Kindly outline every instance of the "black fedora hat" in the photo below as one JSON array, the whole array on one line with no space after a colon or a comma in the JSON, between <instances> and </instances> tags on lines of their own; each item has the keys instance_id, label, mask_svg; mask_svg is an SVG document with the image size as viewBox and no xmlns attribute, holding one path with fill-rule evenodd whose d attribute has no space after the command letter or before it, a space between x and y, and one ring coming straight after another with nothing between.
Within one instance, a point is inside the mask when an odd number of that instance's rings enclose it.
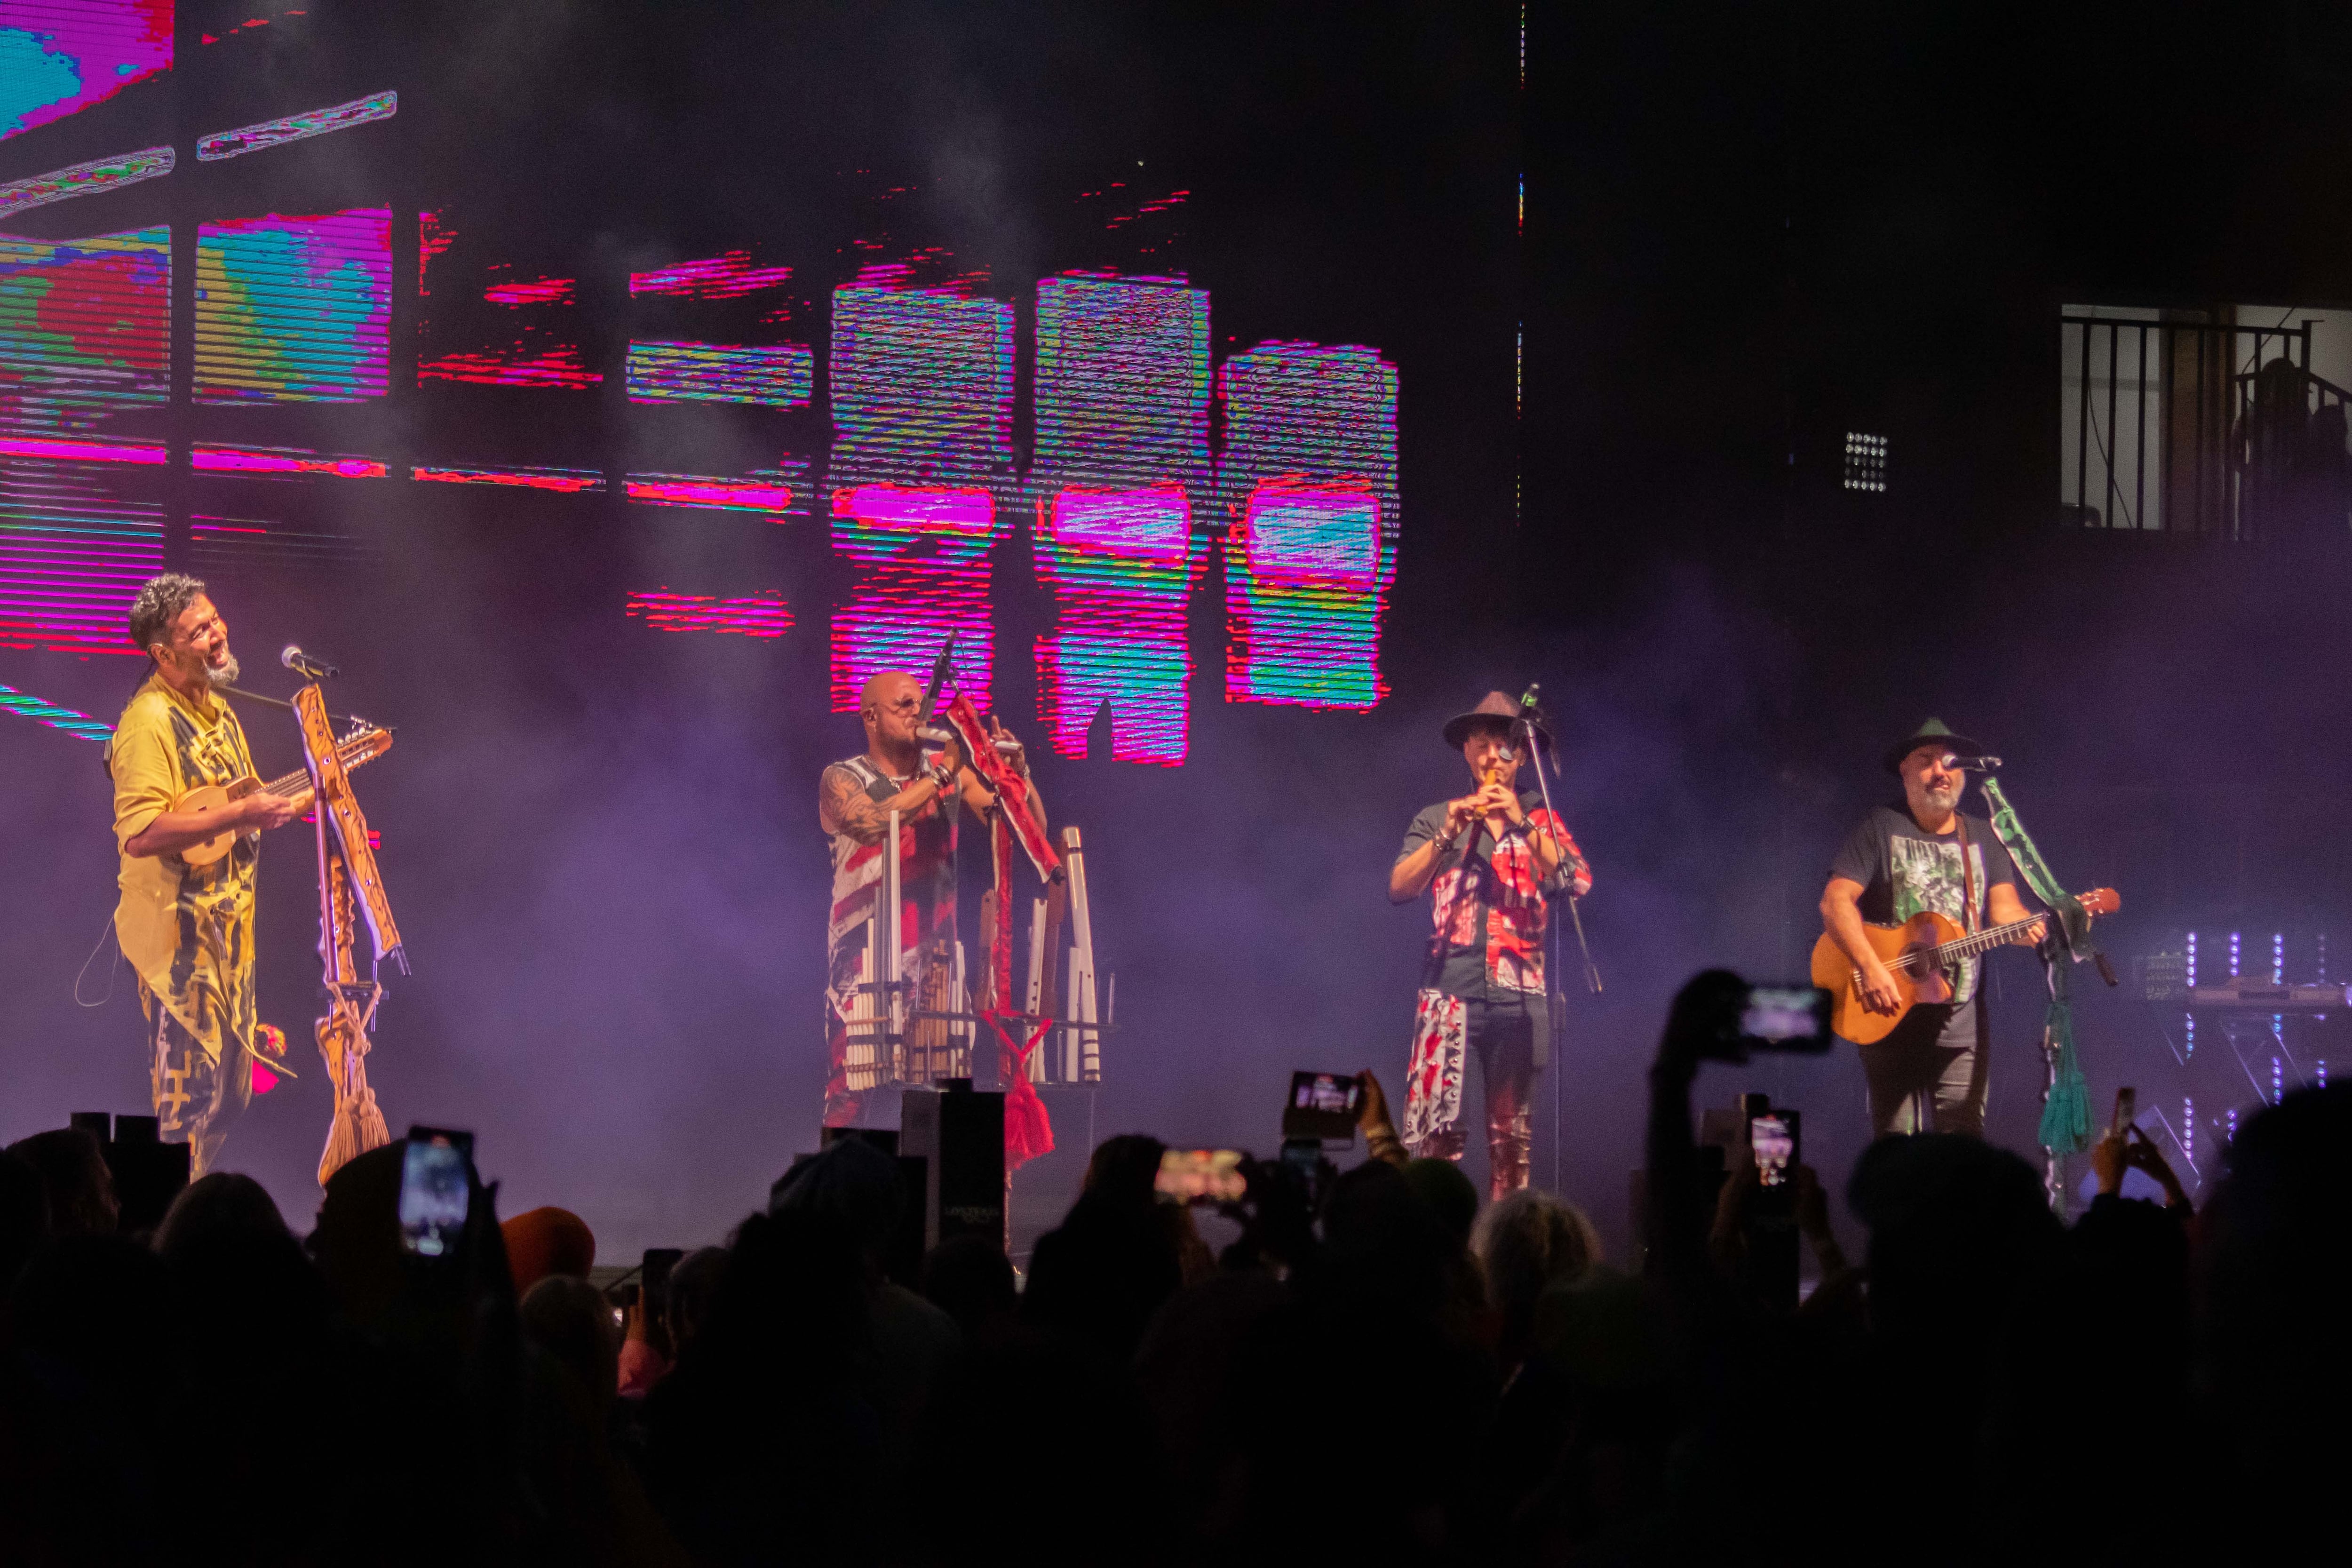
<instances>
[{"instance_id":1,"label":"black fedora hat","mask_svg":"<svg viewBox=\"0 0 2352 1568\"><path fill-rule=\"evenodd\" d=\"M1465 744L1474 727L1486 721L1496 721L1510 724L1524 716L1521 702L1498 690L1492 690L1472 710L1455 716L1447 721L1442 733L1446 747L1457 751ZM1546 725L1538 717L1533 724L1539 747L1548 751L1552 747L1552 739Z\"/></svg>"},{"instance_id":2,"label":"black fedora hat","mask_svg":"<svg viewBox=\"0 0 2352 1568\"><path fill-rule=\"evenodd\" d=\"M1890 747L1883 758L1887 770L1900 777L1902 761L1914 750L1924 744L1937 744L1949 752L1964 754L1980 754L1984 750L1983 744L1973 739L1952 731L1938 719L1931 717L1923 721L1911 735Z\"/></svg>"}]
</instances>

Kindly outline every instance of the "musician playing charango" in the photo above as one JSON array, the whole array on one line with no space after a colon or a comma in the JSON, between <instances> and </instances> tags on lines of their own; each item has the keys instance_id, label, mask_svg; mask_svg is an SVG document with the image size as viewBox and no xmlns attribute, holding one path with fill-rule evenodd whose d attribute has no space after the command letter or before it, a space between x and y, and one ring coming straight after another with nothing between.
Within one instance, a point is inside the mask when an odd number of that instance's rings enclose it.
<instances>
[{"instance_id":1,"label":"musician playing charango","mask_svg":"<svg viewBox=\"0 0 2352 1568\"><path fill-rule=\"evenodd\" d=\"M901 816L900 884L903 910L901 973L913 998L937 994L937 986L925 984L927 964L951 963L956 931L956 833L960 805L984 814L995 798L951 742L928 759L922 746L924 688L911 673L884 670L871 677L861 690L859 713L867 742L866 752L826 767L820 783L819 821L830 842L833 889L828 934L827 1038L828 1066L823 1123L834 1127L856 1126L866 1093L893 1079L892 1065L877 1058L871 1040L855 1041L852 1033L870 917L885 882L883 850L890 811ZM1045 821L1042 797L1028 773L1025 755L1001 722L992 731L1022 773L1037 822Z\"/></svg>"},{"instance_id":2,"label":"musician playing charango","mask_svg":"<svg viewBox=\"0 0 2352 1568\"><path fill-rule=\"evenodd\" d=\"M264 791L201 809L175 809L173 803L203 785L231 785L254 773L241 724L215 688L232 686L239 674L224 623L198 579L165 573L142 585L129 616L130 639L152 658L151 672L130 700L107 746L106 764L114 786L114 830L121 859L115 931L135 977L147 1026L152 1100L165 1141L190 1142L193 1174L214 1167L230 1124L250 1099L252 1062L284 1047L255 1022L253 916L258 833L293 819L303 808L298 799ZM226 831L236 835L228 853L199 866L181 855Z\"/></svg>"},{"instance_id":3,"label":"musician playing charango","mask_svg":"<svg viewBox=\"0 0 2352 1568\"><path fill-rule=\"evenodd\" d=\"M1958 810L1965 778L1954 757L1983 749L1931 717L1885 753L1884 764L1904 783L1904 804L1877 807L1850 834L1834 856L1821 904L1825 931L1860 972L1854 989L1869 1012L1899 1014L1904 999L1894 977L1864 934L1864 925L1895 926L1927 910L1947 916L1966 931L2030 921L2011 940L2028 946L2041 942L2045 928L2021 901L2012 860L1987 820ZM1917 1002L1884 1039L1861 1047L1874 1133L1938 1131L1981 1137L1988 1087L1985 1014L1979 986L1981 958L1969 956L1945 967L1948 1000Z\"/></svg>"}]
</instances>

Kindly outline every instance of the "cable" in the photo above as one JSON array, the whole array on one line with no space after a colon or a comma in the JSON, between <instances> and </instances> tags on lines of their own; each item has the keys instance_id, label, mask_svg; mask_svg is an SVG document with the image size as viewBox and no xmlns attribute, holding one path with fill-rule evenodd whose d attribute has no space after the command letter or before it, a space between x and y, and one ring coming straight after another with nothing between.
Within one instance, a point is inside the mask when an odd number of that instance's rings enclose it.
<instances>
[{"instance_id":1,"label":"cable","mask_svg":"<svg viewBox=\"0 0 2352 1568\"><path fill-rule=\"evenodd\" d=\"M100 939L78 973L73 989L74 998L78 1005L88 1009L104 1005L111 998L117 964L110 963L107 973L107 993L94 1002L83 1000L82 990L88 969L98 954L115 936L113 913L110 910ZM116 959L121 959L119 942L116 948Z\"/></svg>"}]
</instances>

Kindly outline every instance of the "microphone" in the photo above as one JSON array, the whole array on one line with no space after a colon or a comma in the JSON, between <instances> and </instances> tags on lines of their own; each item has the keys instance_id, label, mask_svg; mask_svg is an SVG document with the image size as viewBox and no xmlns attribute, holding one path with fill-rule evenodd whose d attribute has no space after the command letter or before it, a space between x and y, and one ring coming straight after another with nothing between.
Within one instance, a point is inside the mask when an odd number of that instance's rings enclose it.
<instances>
[{"instance_id":1,"label":"microphone","mask_svg":"<svg viewBox=\"0 0 2352 1568\"><path fill-rule=\"evenodd\" d=\"M341 673L338 668L306 654L297 645L289 643L281 651L279 658L281 666L314 679L335 677Z\"/></svg>"},{"instance_id":2,"label":"microphone","mask_svg":"<svg viewBox=\"0 0 2352 1568\"><path fill-rule=\"evenodd\" d=\"M1997 755L1960 756L1947 754L1943 764L1949 769L1984 773L1994 772L2003 765L2003 760Z\"/></svg>"}]
</instances>

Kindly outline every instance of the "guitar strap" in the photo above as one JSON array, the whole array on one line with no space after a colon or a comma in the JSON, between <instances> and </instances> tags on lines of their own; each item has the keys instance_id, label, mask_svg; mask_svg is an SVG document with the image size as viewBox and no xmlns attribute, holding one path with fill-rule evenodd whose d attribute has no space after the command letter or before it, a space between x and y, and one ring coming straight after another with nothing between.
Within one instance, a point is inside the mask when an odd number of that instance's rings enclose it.
<instances>
[{"instance_id":1,"label":"guitar strap","mask_svg":"<svg viewBox=\"0 0 2352 1568\"><path fill-rule=\"evenodd\" d=\"M1955 820L1963 880L1963 913L1962 921L1964 931L1973 934L1979 928L1975 889L1973 884L1973 869L1969 854L1969 841L1964 813L1955 810Z\"/></svg>"}]
</instances>

